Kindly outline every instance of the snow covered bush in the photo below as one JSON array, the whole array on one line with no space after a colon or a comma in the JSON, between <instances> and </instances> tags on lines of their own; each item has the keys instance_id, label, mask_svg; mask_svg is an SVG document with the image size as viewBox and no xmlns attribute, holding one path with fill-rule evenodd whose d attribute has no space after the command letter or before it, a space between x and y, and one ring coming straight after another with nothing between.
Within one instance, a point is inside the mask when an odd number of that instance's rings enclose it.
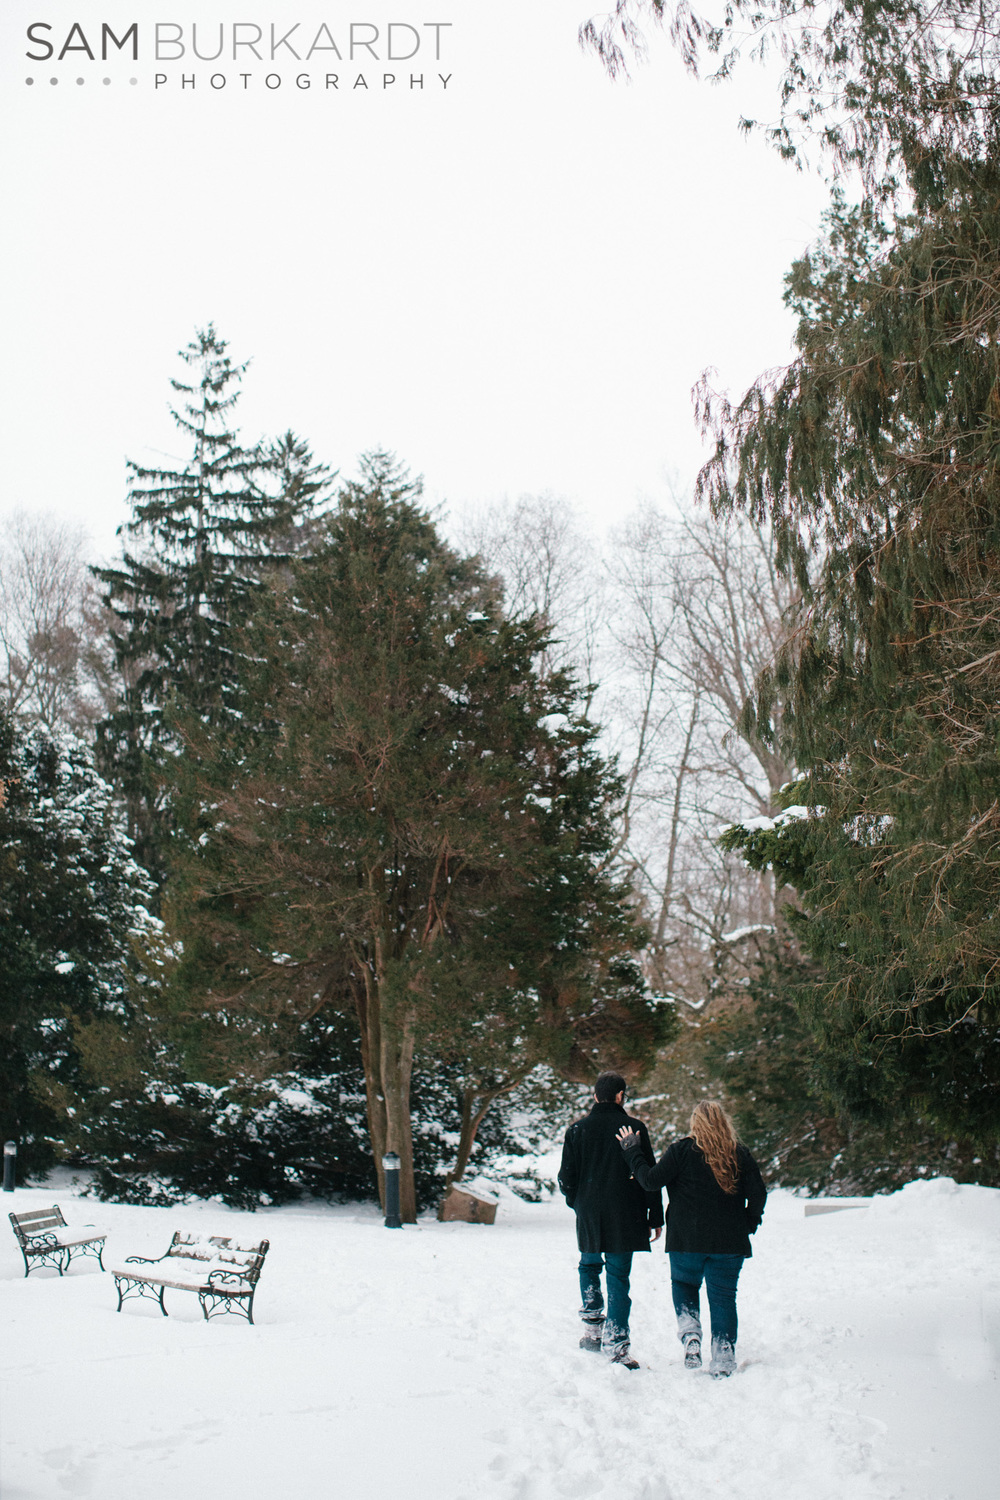
<instances>
[{"instance_id":1,"label":"snow covered bush","mask_svg":"<svg viewBox=\"0 0 1000 1500\"><path fill-rule=\"evenodd\" d=\"M191 1198L217 1198L232 1207L252 1210L263 1204L283 1204L305 1195L337 1200L373 1197L376 1185L371 1159L365 1149L363 1094L342 1095L336 1080L307 1078L292 1074L256 1085L237 1082L223 1089L197 1082L147 1082L139 1098L111 1100L95 1117L86 1132L85 1159L94 1172L93 1190L100 1199L161 1206Z\"/></svg>"},{"instance_id":2,"label":"snow covered bush","mask_svg":"<svg viewBox=\"0 0 1000 1500\"><path fill-rule=\"evenodd\" d=\"M215 1198L242 1210L313 1197L335 1201L377 1199L377 1186L366 1123L363 1073L352 1033L342 1018L331 1017L303 1028L301 1052L302 1069L258 1082L243 1077L221 1087L183 1079L175 1068L169 1078L148 1078L132 1091L101 1088L76 1130L77 1160L94 1171L92 1192L104 1200L163 1206L190 1198ZM546 1186L533 1166L536 1155L577 1111L577 1091L540 1068L521 1088L490 1111L476 1140L468 1175L485 1173L507 1182L523 1196L538 1200ZM414 1158L419 1207L432 1207L443 1194L461 1129L461 1097L455 1080L442 1063L424 1059L415 1067L413 1092ZM170 1049L164 1049L159 1061L168 1062Z\"/></svg>"}]
</instances>

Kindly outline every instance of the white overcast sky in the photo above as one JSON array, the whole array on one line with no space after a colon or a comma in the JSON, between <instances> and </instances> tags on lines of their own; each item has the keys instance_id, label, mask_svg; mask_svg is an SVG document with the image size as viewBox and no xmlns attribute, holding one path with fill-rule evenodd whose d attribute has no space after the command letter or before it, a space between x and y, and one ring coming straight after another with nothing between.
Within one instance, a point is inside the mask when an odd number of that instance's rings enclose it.
<instances>
[{"instance_id":1,"label":"white overcast sky","mask_svg":"<svg viewBox=\"0 0 1000 1500\"><path fill-rule=\"evenodd\" d=\"M324 21L341 44L350 23L449 21L440 67L423 51L424 92L408 89L413 62L194 63L195 89L182 91L177 63L160 91L153 88L152 25L180 15L158 1L6 0L0 22L4 219L3 506L47 510L85 525L104 553L125 513L125 455L147 463L185 450L166 413L177 350L198 326L214 319L236 359L252 358L239 414L247 438L293 428L308 438L318 456L348 472L360 450L383 444L424 475L429 497L456 511L481 501L545 490L567 496L596 527L620 518L642 497L663 498L667 474L689 483L703 454L689 393L706 366L732 391L789 357L792 322L781 301L783 271L816 235L827 191L737 132L740 111L774 114L774 86L749 65L735 84L718 87L689 80L663 37L631 84L611 83L575 40L590 0L442 0L437 10L405 0L392 10L339 0L296 11L284 0L253 10L189 0L182 24L199 19L208 38L237 21L300 26L307 40ZM25 27L47 19L58 50L75 20L94 46L105 20L119 33L139 20L141 59L28 61ZM321 86L332 67L341 78L336 92ZM213 93L208 76L223 71L228 85ZM297 72L311 75L309 91L294 87ZM264 73L280 74L281 87L267 90ZM361 71L369 90L347 89Z\"/></svg>"}]
</instances>

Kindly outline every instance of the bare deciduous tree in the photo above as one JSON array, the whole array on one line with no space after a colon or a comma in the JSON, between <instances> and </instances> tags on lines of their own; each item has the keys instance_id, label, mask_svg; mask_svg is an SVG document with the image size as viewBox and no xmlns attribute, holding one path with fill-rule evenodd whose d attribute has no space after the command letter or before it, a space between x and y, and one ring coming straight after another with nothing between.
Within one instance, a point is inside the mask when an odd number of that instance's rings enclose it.
<instances>
[{"instance_id":1,"label":"bare deciduous tree","mask_svg":"<svg viewBox=\"0 0 1000 1500\"><path fill-rule=\"evenodd\" d=\"M478 553L490 571L502 579L507 612L519 619L535 613L545 620L554 634L542 671L568 667L587 685L595 681L606 610L604 582L591 540L580 527L570 502L555 495L523 495L515 502L505 500L471 514L457 526L462 549Z\"/></svg>"},{"instance_id":2,"label":"bare deciduous tree","mask_svg":"<svg viewBox=\"0 0 1000 1500\"><path fill-rule=\"evenodd\" d=\"M105 632L101 607L87 563L87 536L82 530L48 517L31 517L16 511L0 529L0 687L9 711L22 722L39 724L51 732L64 725L81 731L91 725L100 710L100 681L103 676L101 642Z\"/></svg>"},{"instance_id":3,"label":"bare deciduous tree","mask_svg":"<svg viewBox=\"0 0 1000 1500\"><path fill-rule=\"evenodd\" d=\"M712 836L722 822L774 812L776 794L793 772L767 741L742 738L736 728L758 671L770 662L784 637L784 617L792 596L776 569L768 535L749 524L727 526L685 512L673 519L648 506L617 534L607 561L617 608L611 627L618 657L611 711L628 780L620 849L646 905L653 932L650 954L651 980L700 1005L732 927L774 922L775 894L769 884L718 852Z\"/></svg>"},{"instance_id":4,"label":"bare deciduous tree","mask_svg":"<svg viewBox=\"0 0 1000 1500\"><path fill-rule=\"evenodd\" d=\"M567 664L601 681L596 710L623 770L625 790L615 856L629 868L652 929L648 966L652 983L700 1007L715 973L733 951L729 932L774 923L776 895L769 882L718 850L713 835L728 821L775 812L777 792L793 773L767 740L742 738L736 727L759 670L771 662L783 638L791 593L776 569L769 535L749 523L722 525L679 505L673 517L646 505L610 538L604 563L577 528L569 503L549 496L526 496L482 511L462 527L462 537L504 581L508 605L518 613L542 613L554 631L550 666Z\"/></svg>"}]
</instances>

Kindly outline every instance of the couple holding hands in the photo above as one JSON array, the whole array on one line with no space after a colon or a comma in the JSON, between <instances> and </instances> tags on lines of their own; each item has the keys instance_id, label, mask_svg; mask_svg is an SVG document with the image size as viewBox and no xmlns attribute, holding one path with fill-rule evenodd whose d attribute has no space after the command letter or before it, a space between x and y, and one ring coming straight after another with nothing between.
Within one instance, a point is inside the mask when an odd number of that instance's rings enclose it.
<instances>
[{"instance_id":1,"label":"couple holding hands","mask_svg":"<svg viewBox=\"0 0 1000 1500\"><path fill-rule=\"evenodd\" d=\"M711 1374L720 1378L734 1373L737 1331L736 1288L743 1260L752 1255L749 1238L761 1222L767 1195L756 1160L738 1138L729 1116L717 1102L703 1101L694 1108L687 1136L677 1141L656 1162L645 1125L624 1111L625 1080L613 1071L598 1075L591 1112L566 1131L558 1186L576 1214L584 1333L579 1346L595 1352L606 1351L614 1362L632 1370L639 1368L629 1345L630 1281L632 1253L647 1250L660 1236L664 1222L661 1188L668 1191L666 1250L670 1259L672 1293L686 1369L701 1368L700 1287L705 1281L711 1320ZM608 1284L606 1314L601 1282L602 1267Z\"/></svg>"}]
</instances>

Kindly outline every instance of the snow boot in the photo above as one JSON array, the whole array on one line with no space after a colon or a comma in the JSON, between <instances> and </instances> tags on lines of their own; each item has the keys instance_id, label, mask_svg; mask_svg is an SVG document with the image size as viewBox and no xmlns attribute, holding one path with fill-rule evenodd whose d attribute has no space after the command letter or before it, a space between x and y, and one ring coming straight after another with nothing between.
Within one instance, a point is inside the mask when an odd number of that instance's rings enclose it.
<instances>
[{"instance_id":1,"label":"snow boot","mask_svg":"<svg viewBox=\"0 0 1000 1500\"><path fill-rule=\"evenodd\" d=\"M639 1363L630 1355L630 1347L628 1343L622 1343L615 1350L612 1357L612 1363L623 1367L629 1370L635 1370L640 1368Z\"/></svg>"},{"instance_id":2,"label":"snow boot","mask_svg":"<svg viewBox=\"0 0 1000 1500\"><path fill-rule=\"evenodd\" d=\"M727 1339L718 1339L713 1337L711 1348L712 1357L709 1372L713 1378L722 1378L731 1376L736 1370L735 1352L732 1344Z\"/></svg>"},{"instance_id":3,"label":"snow boot","mask_svg":"<svg viewBox=\"0 0 1000 1500\"><path fill-rule=\"evenodd\" d=\"M585 1331L579 1341L579 1347L583 1350L600 1353L602 1346L602 1339L605 1320L603 1315L584 1318Z\"/></svg>"},{"instance_id":4,"label":"snow boot","mask_svg":"<svg viewBox=\"0 0 1000 1500\"><path fill-rule=\"evenodd\" d=\"M685 1337L684 1342L684 1355L683 1364L686 1369L698 1369L702 1367L701 1346L700 1338L693 1334Z\"/></svg>"}]
</instances>

